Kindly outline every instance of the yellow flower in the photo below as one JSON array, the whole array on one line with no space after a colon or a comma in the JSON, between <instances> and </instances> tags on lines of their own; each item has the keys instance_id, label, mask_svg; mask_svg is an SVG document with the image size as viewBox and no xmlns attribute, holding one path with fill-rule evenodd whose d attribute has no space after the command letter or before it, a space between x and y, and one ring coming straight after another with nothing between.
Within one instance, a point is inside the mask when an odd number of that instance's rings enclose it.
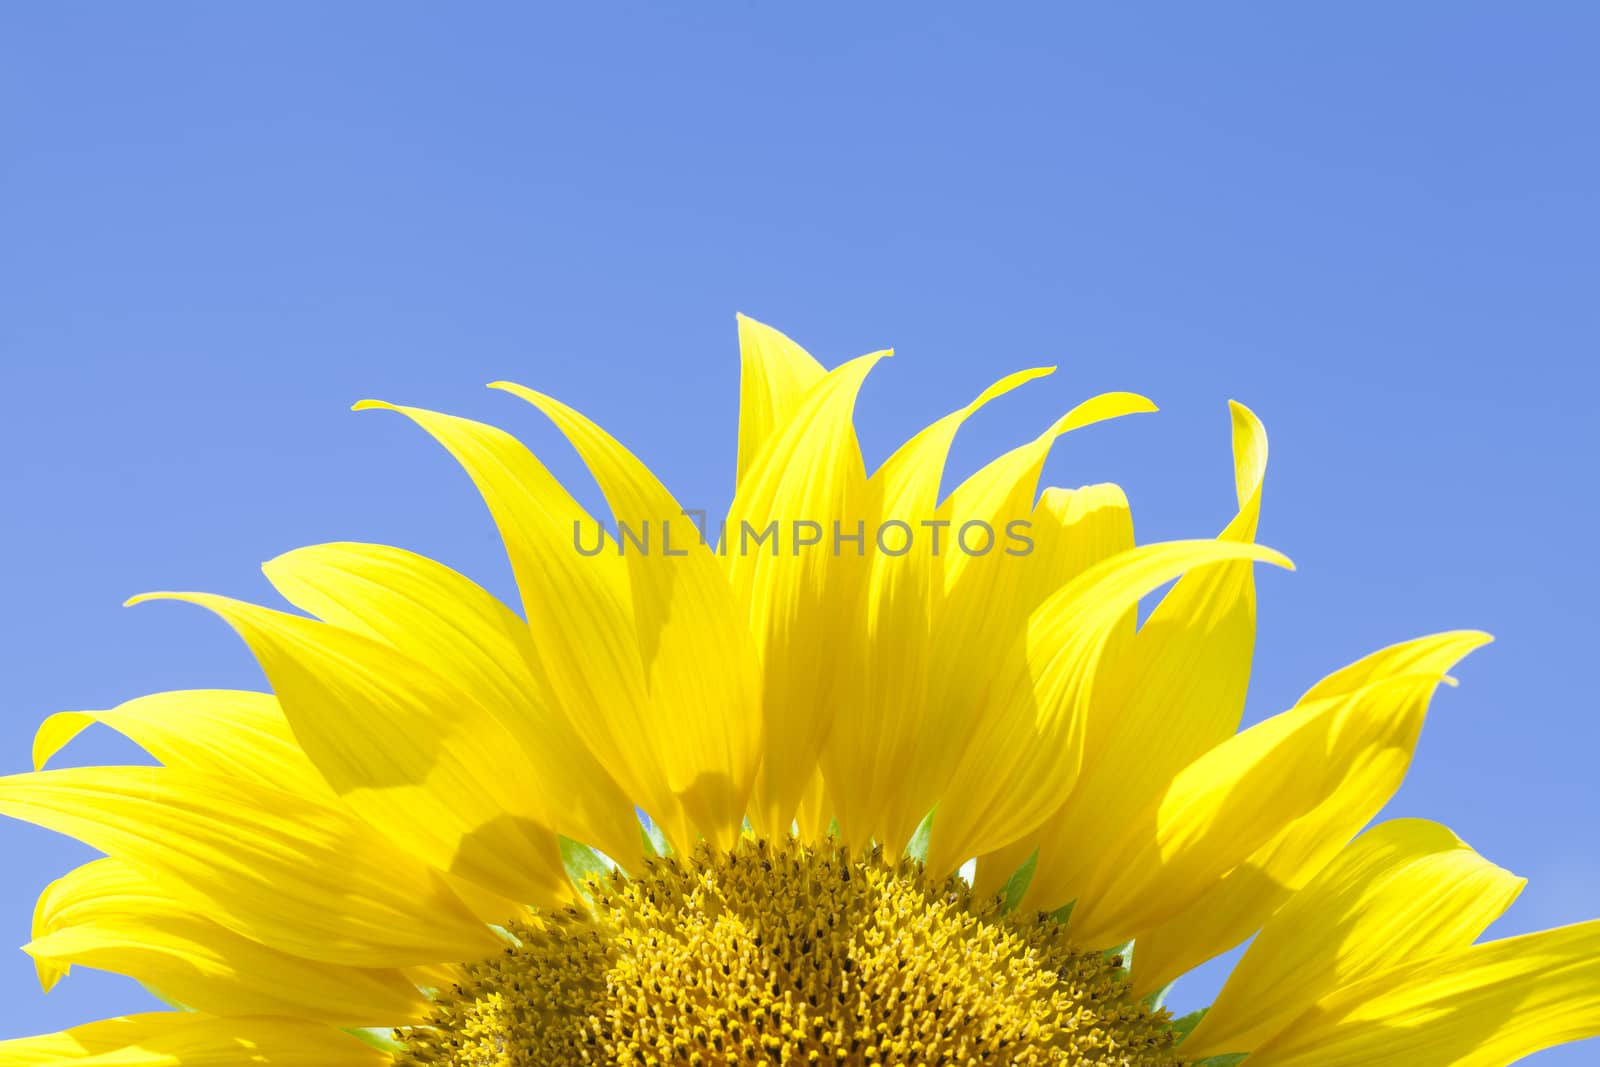
<instances>
[{"instance_id":1,"label":"yellow flower","mask_svg":"<svg viewBox=\"0 0 1600 1067\"><path fill-rule=\"evenodd\" d=\"M1063 432L1154 407L1131 393L1098 396L939 497L947 449L967 416L1045 370L1014 374L909 440L869 477L851 424L856 393L881 352L827 371L781 333L741 318L742 386L736 493L725 519L705 532L634 456L581 415L542 394L501 383L553 419L593 471L617 524L605 534L530 452L499 429L424 410L394 407L450 450L483 494L512 559L523 617L449 568L393 547L331 543L287 553L264 569L301 616L206 594L156 594L209 607L240 633L262 665L273 693L184 690L46 719L34 745L35 772L0 779L0 812L69 834L106 853L45 889L28 946L47 990L75 964L129 974L189 1010L141 1014L0 1044L4 1065L400 1064L427 1067L593 1063L1235 1064L1257 1067L1488 1067L1600 1031L1600 922L1474 945L1523 884L1434 823L1399 819L1362 831L1400 784L1434 688L1486 635L1449 632L1386 648L1329 675L1283 713L1238 733L1255 637L1253 564L1288 561L1254 542L1266 459L1265 430L1248 408L1232 406L1236 516L1218 538L1134 546L1128 502L1113 484L1035 492L1047 452ZM1172 979L1255 936L1209 1012L1175 1021L1158 1005ZM80 730L98 721L147 748L161 766L42 769ZM1177 580L1141 626L1137 602Z\"/></svg>"}]
</instances>

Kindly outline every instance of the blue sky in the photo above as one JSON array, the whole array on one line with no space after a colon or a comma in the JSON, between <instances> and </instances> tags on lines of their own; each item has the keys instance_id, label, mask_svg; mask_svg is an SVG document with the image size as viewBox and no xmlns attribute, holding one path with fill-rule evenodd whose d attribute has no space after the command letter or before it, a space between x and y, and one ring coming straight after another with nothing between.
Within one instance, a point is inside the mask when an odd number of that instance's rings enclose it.
<instances>
[{"instance_id":1,"label":"blue sky","mask_svg":"<svg viewBox=\"0 0 1600 1067\"><path fill-rule=\"evenodd\" d=\"M1472 625L1498 635L1440 696L1393 814L1435 817L1532 882L1497 934L1600 916L1593 648L1597 345L1600 340L1600 152L1593 135L1600 15L1590 4L1102 5L1100 13L1051 5L564 5L538 13L518 4L9 5L0 17L1 389L0 534L7 598L0 666L0 771L24 771L32 729L44 715L170 688L258 685L258 671L228 630L194 608L118 605L140 590L187 587L269 599L258 563L294 546L339 538L392 542L436 556L505 594L511 579L486 514L445 456L400 420L346 410L367 395L485 418L519 432L564 475L577 463L532 410L481 385L506 377L563 397L650 459L683 501L716 508L731 492L736 419L735 310L783 327L829 363L882 346L899 350L869 381L857 414L869 463L1004 371L1050 361L1060 372L985 411L957 444L956 474L1034 434L1078 398L1109 387L1147 392L1164 411L1074 435L1051 458L1049 484L1117 480L1129 488L1141 539L1210 535L1232 514L1226 400L1244 400L1264 418L1273 442L1260 536L1296 559L1298 574L1263 573L1252 719L1280 709L1323 674L1381 645L1438 629ZM0 948L0 1037L57 1027L146 1004L125 981L80 971L46 998L24 954ZM22 944L36 892L88 853L41 830L0 823L0 947ZM73 757L89 763L133 755L111 738L85 737ZM1541 1067L1588 1062L1593 1046L1537 1055ZM1215 980L1201 977L1178 999L1202 1004Z\"/></svg>"}]
</instances>

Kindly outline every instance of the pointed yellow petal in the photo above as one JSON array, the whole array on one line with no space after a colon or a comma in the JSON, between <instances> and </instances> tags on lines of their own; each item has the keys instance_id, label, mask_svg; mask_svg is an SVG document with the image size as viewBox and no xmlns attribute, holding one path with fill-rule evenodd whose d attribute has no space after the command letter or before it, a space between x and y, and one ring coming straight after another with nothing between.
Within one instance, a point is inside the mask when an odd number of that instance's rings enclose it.
<instances>
[{"instance_id":1,"label":"pointed yellow petal","mask_svg":"<svg viewBox=\"0 0 1600 1067\"><path fill-rule=\"evenodd\" d=\"M23 948L38 962L49 962L64 970L74 964L128 975L193 1009L218 1014L281 1014L348 1027L390 1027L420 1020L428 1008L417 988L397 971L333 965L290 955L228 930L164 890L140 872L118 860L104 859L85 865L53 883L41 897L34 921L33 941Z\"/></svg>"},{"instance_id":2,"label":"pointed yellow petal","mask_svg":"<svg viewBox=\"0 0 1600 1067\"><path fill-rule=\"evenodd\" d=\"M1255 597L1252 565L1246 561L1202 569L1186 574L1160 602L1130 642L1089 721L1084 772L1071 798L1027 849L1039 848L1039 861L1026 901L1076 899L1098 858L1130 833L1129 826L1182 768L1238 730L1249 680L1255 635ZM1247 407L1233 404L1233 467L1240 511L1220 536L1225 541L1249 542L1255 537L1267 451L1266 431ZM1003 871L1010 856L989 867Z\"/></svg>"},{"instance_id":3,"label":"pointed yellow petal","mask_svg":"<svg viewBox=\"0 0 1600 1067\"><path fill-rule=\"evenodd\" d=\"M1373 1064L1403 1064L1407 1067L1502 1067L1542 1049L1600 1034L1600 920L1474 946L1445 956L1410 962L1326 997L1248 1059L1252 1067L1363 1067Z\"/></svg>"},{"instance_id":4,"label":"pointed yellow petal","mask_svg":"<svg viewBox=\"0 0 1600 1067\"><path fill-rule=\"evenodd\" d=\"M1012 521L1029 519L1034 509L1038 480L1054 443L1066 433L1107 420L1158 410L1150 400L1137 394L1114 392L1097 395L1073 408L1035 439L995 459L953 489L941 512L952 521L955 531L968 522L983 521L1000 533ZM1000 553L953 552L946 557L945 586L953 603L1016 599L1019 593L1013 568L1007 566L1011 559ZM1055 590L1046 590L1022 603L1021 616ZM1008 606L1003 600L997 607Z\"/></svg>"},{"instance_id":5,"label":"pointed yellow petal","mask_svg":"<svg viewBox=\"0 0 1600 1067\"><path fill-rule=\"evenodd\" d=\"M626 867L639 856L641 843L632 803L554 705L547 682L537 673L532 637L523 621L491 594L458 573L424 557L389 546L343 543L305 547L264 564L267 576L288 601L331 624L386 643L411 660L420 661L483 708L516 739L529 768L524 796L539 822L567 836L597 846Z\"/></svg>"},{"instance_id":6,"label":"pointed yellow petal","mask_svg":"<svg viewBox=\"0 0 1600 1067\"><path fill-rule=\"evenodd\" d=\"M739 833L761 751L762 722L759 707L759 667L749 627L719 564L680 505L640 461L590 420L550 397L514 384L496 383L542 410L568 438L594 475L617 520L643 533L647 550L625 552L639 643L653 711L639 723L640 741L660 758L669 785L699 832L723 845L731 845Z\"/></svg>"},{"instance_id":7,"label":"pointed yellow petal","mask_svg":"<svg viewBox=\"0 0 1600 1067\"><path fill-rule=\"evenodd\" d=\"M1421 639L1371 657L1317 686L1293 709L1246 730L1206 753L1176 776L1165 794L1134 824L1141 832L1131 833L1106 854L1077 901L1072 918L1074 936L1083 944L1118 944L1182 911L1292 822L1338 794L1353 770L1372 763L1406 764L1429 698L1451 665L1489 639L1480 633L1454 632ZM1371 795L1347 795L1343 803L1359 806L1372 802Z\"/></svg>"},{"instance_id":8,"label":"pointed yellow petal","mask_svg":"<svg viewBox=\"0 0 1600 1067\"><path fill-rule=\"evenodd\" d=\"M928 426L896 451L869 480L868 496L877 506L868 543L863 611L853 613L854 637L838 642L838 708L820 759L842 833L847 840L904 842L932 802L909 798L908 777L924 723L925 687L930 665L932 620L943 594L943 553L950 551L950 532L926 525L935 521L940 483L949 449L960 426L990 401L1049 371L1044 368L1019 372L997 381L969 404Z\"/></svg>"},{"instance_id":9,"label":"pointed yellow petal","mask_svg":"<svg viewBox=\"0 0 1600 1067\"><path fill-rule=\"evenodd\" d=\"M652 713L633 608L628 565L608 535L593 552L589 551L596 523L530 452L511 436L488 425L423 410L364 400L357 409L384 408L404 414L446 447L470 476L488 506L507 549L538 658L537 668L575 732L634 802L645 809L681 851L697 838L658 754L641 740Z\"/></svg>"},{"instance_id":10,"label":"pointed yellow petal","mask_svg":"<svg viewBox=\"0 0 1600 1067\"><path fill-rule=\"evenodd\" d=\"M807 392L825 376L825 369L802 348L780 332L743 315L737 315L741 360L740 416L736 484L741 483L765 448L785 427L798 410Z\"/></svg>"},{"instance_id":11,"label":"pointed yellow petal","mask_svg":"<svg viewBox=\"0 0 1600 1067\"><path fill-rule=\"evenodd\" d=\"M1357 759L1328 797L1305 814L1293 819L1239 865L1177 913L1150 928L1138 931L1139 950L1134 956L1132 981L1139 996L1159 988L1187 971L1246 940L1295 892L1308 883L1364 825L1377 815L1402 783L1428 706L1425 700L1394 703L1393 747L1381 751L1380 758ZM1485 635L1463 634L1409 641L1374 653L1320 681L1300 702L1349 696L1380 679L1419 670L1443 673L1470 648L1488 641Z\"/></svg>"},{"instance_id":12,"label":"pointed yellow petal","mask_svg":"<svg viewBox=\"0 0 1600 1067\"><path fill-rule=\"evenodd\" d=\"M765 753L749 815L758 829L771 834L789 828L834 717L831 699L838 672L838 645L854 632L851 623L865 569L865 525L870 513L864 468L852 423L855 399L866 374L886 353L873 353L839 367L815 386L742 479L728 515L724 550L730 582L747 615L762 665ZM835 532L861 539L837 545ZM815 533L816 544L799 545ZM770 523L771 538L761 545Z\"/></svg>"},{"instance_id":13,"label":"pointed yellow petal","mask_svg":"<svg viewBox=\"0 0 1600 1067\"><path fill-rule=\"evenodd\" d=\"M1445 827L1424 820L1406 819L1382 823L1345 848L1335 860L1269 919L1229 978L1218 999L1184 1045L1184 1056L1200 1058L1255 1048L1281 1031L1310 1005L1350 985L1399 965L1467 947L1513 902L1525 881L1484 860Z\"/></svg>"},{"instance_id":14,"label":"pointed yellow petal","mask_svg":"<svg viewBox=\"0 0 1600 1067\"><path fill-rule=\"evenodd\" d=\"M309 796L331 800L333 793L301 749L272 694L227 690L191 690L160 693L132 700L109 710L61 712L47 718L36 733L33 754L35 769L41 769L68 742L91 723L99 723L120 732L165 765L234 776Z\"/></svg>"},{"instance_id":15,"label":"pointed yellow petal","mask_svg":"<svg viewBox=\"0 0 1600 1067\"><path fill-rule=\"evenodd\" d=\"M1007 375L992 384L970 403L929 425L895 451L872 477L883 484L883 513L884 517L919 518L934 511L938 504L938 494L950 448L960 427L987 404L1029 382L1053 373L1053 367L1027 369Z\"/></svg>"},{"instance_id":16,"label":"pointed yellow petal","mask_svg":"<svg viewBox=\"0 0 1600 1067\"><path fill-rule=\"evenodd\" d=\"M97 1023L56 1034L0 1042L0 1062L10 1067L41 1067L68 1062L76 1067L239 1067L246 1064L262 1067L380 1067L391 1059L353 1036L334 1028L305 1020L265 1017L220 1018L194 1013L155 1013Z\"/></svg>"},{"instance_id":17,"label":"pointed yellow petal","mask_svg":"<svg viewBox=\"0 0 1600 1067\"><path fill-rule=\"evenodd\" d=\"M467 910L433 870L407 856L338 808L233 778L171 768L113 767L34 772L0 778L0 813L72 836L116 859L146 870L163 889L231 930L289 953L330 963L377 968L472 959L496 950L503 943Z\"/></svg>"},{"instance_id":18,"label":"pointed yellow petal","mask_svg":"<svg viewBox=\"0 0 1600 1067\"><path fill-rule=\"evenodd\" d=\"M12 1067L43 1067L65 1062L77 1062L86 1057L124 1048L162 1032L177 1022L188 1021L188 1015L171 1012L153 1012L98 1021L57 1033L0 1041L0 1062Z\"/></svg>"},{"instance_id":19,"label":"pointed yellow petal","mask_svg":"<svg viewBox=\"0 0 1600 1067\"><path fill-rule=\"evenodd\" d=\"M1033 513L1030 526L1031 552L1010 559L1008 565L1019 570L1014 584L1020 598L994 613L992 633L977 635L987 642L988 652L965 651L962 663L979 663L983 655L1003 656L1014 651L1006 646L1006 634L1014 644L1027 626L1026 616L1013 625L1003 621L1004 612L1018 611L1029 601L1041 601L1093 566L1134 547L1133 527L1126 497L1118 486L1103 483L1072 490L1047 488ZM924 701L911 750L895 795L890 823L897 837L908 824L914 828L943 792L973 730L994 697L992 680L1002 669L951 671L949 659L958 650L940 643L948 639L949 623L972 609L939 604L929 668L939 680L926 689L936 698ZM1116 662L1133 631L1132 610L1111 624L1103 643L1102 662ZM998 887L1037 847L1032 839L1020 839L1014 845L1020 852L990 889ZM980 865L980 874L992 873Z\"/></svg>"},{"instance_id":20,"label":"pointed yellow petal","mask_svg":"<svg viewBox=\"0 0 1600 1067\"><path fill-rule=\"evenodd\" d=\"M418 662L371 638L309 619L210 594L162 592L149 598L188 601L213 611L237 631L259 661L304 750L336 793L365 821L422 860L507 897L539 903L563 902L570 893L554 829L539 822L539 806L529 801L541 788L513 736L479 703Z\"/></svg>"},{"instance_id":21,"label":"pointed yellow petal","mask_svg":"<svg viewBox=\"0 0 1600 1067\"><path fill-rule=\"evenodd\" d=\"M825 835L834 818L834 805L828 791L827 783L819 767L808 784L796 814L795 820L800 838L806 841L817 841Z\"/></svg>"},{"instance_id":22,"label":"pointed yellow petal","mask_svg":"<svg viewBox=\"0 0 1600 1067\"><path fill-rule=\"evenodd\" d=\"M1000 848L1033 831L1062 804L1076 780L1081 763L1086 717L1106 640L1139 599L1193 567L1250 558L1289 567L1286 558L1260 546L1220 541L1187 541L1149 545L1130 550L1090 568L1039 607L1029 619L1025 639L1004 658L988 663L995 689L989 705L962 749L962 757L943 794L960 801L938 807L927 865L936 875L946 873L972 856Z\"/></svg>"},{"instance_id":23,"label":"pointed yellow petal","mask_svg":"<svg viewBox=\"0 0 1600 1067\"><path fill-rule=\"evenodd\" d=\"M1122 488L1109 482L1070 489L1051 487L1044 490L1032 516L1034 548L1029 557L1030 564L1043 571L1038 583L1053 592L1089 568L1135 546L1130 506Z\"/></svg>"},{"instance_id":24,"label":"pointed yellow petal","mask_svg":"<svg viewBox=\"0 0 1600 1067\"><path fill-rule=\"evenodd\" d=\"M1129 393L1106 393L1076 406L1036 439L992 461L958 486L939 510L954 546L944 554L944 594L931 640L928 719L911 766L912 783L904 795L914 810L897 823L922 818L914 809L924 803L928 790L944 791L973 731L989 714L985 709L993 701L994 675L1021 670L1021 638L1031 612L1112 544L1131 544L1124 500L1116 487L1101 487L1069 495L1047 492L1035 507L1036 485L1053 443L1066 432L1108 419L1157 409L1147 398ZM1103 645L1113 653L1132 631L1131 603L1124 618L1108 625ZM1109 544L1094 547L1099 537L1110 537ZM986 663L984 670L971 670L972 663Z\"/></svg>"}]
</instances>

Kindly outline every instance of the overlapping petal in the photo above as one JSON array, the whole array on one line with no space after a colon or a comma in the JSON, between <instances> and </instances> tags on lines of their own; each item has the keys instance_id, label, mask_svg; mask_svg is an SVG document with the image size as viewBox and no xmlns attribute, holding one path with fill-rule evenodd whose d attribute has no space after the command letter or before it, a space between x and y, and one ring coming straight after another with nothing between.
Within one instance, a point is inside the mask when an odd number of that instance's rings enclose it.
<instances>
[{"instance_id":1,"label":"overlapping petal","mask_svg":"<svg viewBox=\"0 0 1600 1067\"><path fill-rule=\"evenodd\" d=\"M340 808L235 778L173 768L117 767L43 771L0 778L0 813L67 834L145 872L165 891L239 934L299 956L334 964L378 968L470 959L495 950L499 942L430 867L385 840Z\"/></svg>"},{"instance_id":2,"label":"overlapping petal","mask_svg":"<svg viewBox=\"0 0 1600 1067\"><path fill-rule=\"evenodd\" d=\"M833 811L846 838L858 840L904 841L932 800L915 796L915 753L923 732L928 680L933 667L931 636L944 599L943 576L945 556L954 551L948 520L937 519L940 483L951 444L962 424L989 402L1050 371L1034 368L1002 378L965 406L934 422L897 449L869 479L867 495L873 506L863 587L848 630L837 635L837 710L822 751L821 770L833 787Z\"/></svg>"},{"instance_id":3,"label":"overlapping petal","mask_svg":"<svg viewBox=\"0 0 1600 1067\"><path fill-rule=\"evenodd\" d=\"M1511 905L1524 881L1483 859L1445 827L1424 820L1404 819L1381 824L1344 849L1322 872L1267 920L1202 1021L1185 1042L1185 1054L1199 1058L1255 1048L1284 1030L1306 1007L1349 986L1397 966L1466 948Z\"/></svg>"},{"instance_id":4,"label":"overlapping petal","mask_svg":"<svg viewBox=\"0 0 1600 1067\"><path fill-rule=\"evenodd\" d=\"M0 1062L10 1067L52 1067L63 1062L78 1067L366 1067L379 1067L390 1058L356 1038L337 1029L306 1020L265 1016L228 1018L181 1012L143 1014L93 1023L59 1033L0 1042Z\"/></svg>"},{"instance_id":5,"label":"overlapping petal","mask_svg":"<svg viewBox=\"0 0 1600 1067\"><path fill-rule=\"evenodd\" d=\"M1047 494L1036 504L1037 484L1050 450L1061 435L1108 419L1157 410L1148 399L1132 393L1107 393L1078 404L1035 439L995 459L959 484L939 508L940 518L950 524L951 549L944 555L944 599L930 640L928 694L923 727L904 793L914 819L946 791L973 733L991 714L995 693L1005 694L1025 667L1019 652L1030 614L1095 559L1094 539L1131 529L1119 490L1070 516L1052 512L1064 502ZM1131 605L1107 631L1104 647L1112 654L1132 631ZM995 665L980 673L962 667L973 661ZM977 550L992 537L995 543L985 551ZM1131 534L1117 547L1131 547Z\"/></svg>"},{"instance_id":6,"label":"overlapping petal","mask_svg":"<svg viewBox=\"0 0 1600 1067\"><path fill-rule=\"evenodd\" d=\"M737 316L741 369L736 485L742 482L762 453L799 410L806 395L826 374L824 368L805 350L779 331L741 314Z\"/></svg>"},{"instance_id":7,"label":"overlapping petal","mask_svg":"<svg viewBox=\"0 0 1600 1067\"><path fill-rule=\"evenodd\" d=\"M1038 828L1069 796L1081 766L1086 727L1107 642L1140 598L1192 568L1237 560L1255 560L1289 566L1288 560L1274 551L1253 544L1219 541L1157 543L1132 549L1089 569L1041 605L1029 618L1023 639L1004 654L989 658L994 693L964 746L944 794L960 801L937 808L928 864L934 873L947 873L966 859L1007 845Z\"/></svg>"},{"instance_id":8,"label":"overlapping petal","mask_svg":"<svg viewBox=\"0 0 1600 1067\"><path fill-rule=\"evenodd\" d=\"M1296 707L1228 739L1178 773L1163 796L1150 805L1135 830L1098 857L1098 865L1077 900L1071 921L1074 935L1086 944L1117 945L1181 912L1293 821L1338 795L1343 805L1363 807L1374 798L1342 790L1353 770L1376 764L1403 767L1409 759L1429 698L1450 667L1489 638L1475 632L1454 632L1414 641L1373 655L1313 688ZM1045 898L1041 907L1068 903Z\"/></svg>"},{"instance_id":9,"label":"overlapping petal","mask_svg":"<svg viewBox=\"0 0 1600 1067\"><path fill-rule=\"evenodd\" d=\"M433 866L507 897L545 904L565 901L570 889L560 858L556 829L541 820L549 808L534 801L541 787L513 734L483 705L442 676L388 644L336 626L212 594L164 593L148 597L184 600L212 610L237 631L259 661L307 755L344 802L375 828Z\"/></svg>"},{"instance_id":10,"label":"overlapping petal","mask_svg":"<svg viewBox=\"0 0 1600 1067\"><path fill-rule=\"evenodd\" d=\"M539 674L576 733L632 799L650 813L680 847L703 831L713 836L724 831L720 826L693 828L677 797L671 791L662 757L642 742L646 721L653 714L638 643L627 564L602 529L600 550L587 553L587 533L596 529L595 521L522 443L495 427L422 409L365 401L357 409L385 408L405 415L436 439L458 461L477 487L500 532L518 585L523 613L532 635ZM580 535L586 551L577 550Z\"/></svg>"},{"instance_id":11,"label":"overlapping petal","mask_svg":"<svg viewBox=\"0 0 1600 1067\"><path fill-rule=\"evenodd\" d=\"M515 738L527 767L519 797L540 824L602 849L623 865L630 865L641 849L633 803L555 705L548 683L539 672L531 633L520 618L491 594L448 567L404 550L380 545L341 543L300 548L268 562L263 569L276 588L292 603L331 624L387 644L412 661L423 662Z\"/></svg>"},{"instance_id":12,"label":"overlapping petal","mask_svg":"<svg viewBox=\"0 0 1600 1067\"><path fill-rule=\"evenodd\" d=\"M231 690L187 690L153 694L128 701L112 709L60 712L45 719L36 733L33 749L34 768L40 769L86 727L97 722L125 735L164 765L234 776L308 796L329 799L334 795L295 738L273 694Z\"/></svg>"},{"instance_id":13,"label":"overlapping petal","mask_svg":"<svg viewBox=\"0 0 1600 1067\"><path fill-rule=\"evenodd\" d=\"M1407 697L1402 690L1390 694L1394 744L1336 770L1344 775L1327 797L1304 814L1289 820L1264 844L1174 915L1139 933L1133 968L1134 987L1140 994L1156 990L1192 968L1243 942L1338 853L1343 845L1381 811L1403 781L1429 705L1426 693ZM1451 683L1445 674L1461 656L1489 641L1487 634L1464 632L1405 642L1365 657L1325 678L1303 696L1299 704L1354 695L1383 678L1418 672Z\"/></svg>"},{"instance_id":14,"label":"overlapping petal","mask_svg":"<svg viewBox=\"0 0 1600 1067\"><path fill-rule=\"evenodd\" d=\"M730 844L739 831L760 760L763 725L759 704L759 665L749 629L710 547L701 543L694 523L645 465L590 420L550 397L514 384L496 385L538 407L567 436L594 475L618 522L627 522L646 539L640 550L630 552L618 539L628 569L635 627L652 713L639 721L640 741L661 758L669 788L695 825L721 844ZM659 536L652 550L648 538Z\"/></svg>"},{"instance_id":15,"label":"overlapping petal","mask_svg":"<svg viewBox=\"0 0 1600 1067\"><path fill-rule=\"evenodd\" d=\"M838 636L849 634L865 569L866 523L872 514L864 466L851 418L856 396L869 370L888 353L873 353L844 364L815 385L742 476L727 516L723 552L730 582L754 636L761 666L764 757L750 811L751 820L763 831L779 834L791 825L836 713L834 694L839 675Z\"/></svg>"},{"instance_id":16,"label":"overlapping petal","mask_svg":"<svg viewBox=\"0 0 1600 1067\"><path fill-rule=\"evenodd\" d=\"M74 964L128 975L189 1008L216 1014L266 1014L292 1016L344 1027L392 1027L422 1019L427 1003L414 984L398 971L324 963L286 953L225 928L124 861L103 858L81 867L52 883L40 898L27 951L36 960L46 990Z\"/></svg>"},{"instance_id":17,"label":"overlapping petal","mask_svg":"<svg viewBox=\"0 0 1600 1067\"><path fill-rule=\"evenodd\" d=\"M1367 1067L1372 1064L1403 1064L1407 1067L1501 1067L1547 1047L1600 1035L1600 921L1593 921L1474 946L1441 956L1412 961L1329 995L1292 1022L1279 1036L1250 1053L1250 1067Z\"/></svg>"},{"instance_id":18,"label":"overlapping petal","mask_svg":"<svg viewBox=\"0 0 1600 1067\"><path fill-rule=\"evenodd\" d=\"M1109 659L1109 676L1099 692L1087 729L1085 769L1067 803L1034 835L979 863L980 883L986 890L998 885L1032 853L1039 853L1028 899L1076 899L1098 856L1128 832L1140 813L1184 766L1234 733L1241 718L1251 666L1255 631L1254 575L1248 562L1199 569L1181 578L1133 635L1131 615ZM1239 511L1218 539L1245 542L1255 539L1267 453L1265 429L1249 408L1233 403L1233 471Z\"/></svg>"}]
</instances>

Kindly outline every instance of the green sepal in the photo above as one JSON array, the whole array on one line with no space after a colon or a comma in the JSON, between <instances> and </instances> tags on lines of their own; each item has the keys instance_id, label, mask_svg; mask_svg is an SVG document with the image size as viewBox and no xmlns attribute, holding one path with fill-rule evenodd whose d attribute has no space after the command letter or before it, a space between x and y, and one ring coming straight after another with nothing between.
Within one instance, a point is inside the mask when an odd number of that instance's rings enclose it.
<instances>
[{"instance_id":1,"label":"green sepal","mask_svg":"<svg viewBox=\"0 0 1600 1067\"><path fill-rule=\"evenodd\" d=\"M1067 925L1077 902L1074 900L1051 912L1050 916L1052 920L1061 925Z\"/></svg>"},{"instance_id":2,"label":"green sepal","mask_svg":"<svg viewBox=\"0 0 1600 1067\"><path fill-rule=\"evenodd\" d=\"M652 854L658 857L666 857L671 855L672 849L664 834L653 820L646 823L642 818L640 822L641 834L647 855Z\"/></svg>"},{"instance_id":3,"label":"green sepal","mask_svg":"<svg viewBox=\"0 0 1600 1067\"><path fill-rule=\"evenodd\" d=\"M1196 1062L1195 1067L1235 1067L1246 1060L1248 1053L1231 1053L1210 1057Z\"/></svg>"},{"instance_id":4,"label":"green sepal","mask_svg":"<svg viewBox=\"0 0 1600 1067\"><path fill-rule=\"evenodd\" d=\"M1135 943L1132 939L1123 944L1103 951L1102 955L1108 958L1121 957L1120 969L1125 973L1131 971Z\"/></svg>"},{"instance_id":5,"label":"green sepal","mask_svg":"<svg viewBox=\"0 0 1600 1067\"><path fill-rule=\"evenodd\" d=\"M1174 985L1176 981L1171 981L1147 995L1143 999L1143 1003L1153 1011L1157 1011L1164 1007L1166 999Z\"/></svg>"},{"instance_id":6,"label":"green sepal","mask_svg":"<svg viewBox=\"0 0 1600 1067\"><path fill-rule=\"evenodd\" d=\"M1188 1037L1204 1018L1210 1008L1202 1008L1185 1015L1173 1021L1170 1025L1170 1029L1177 1034L1180 1042Z\"/></svg>"},{"instance_id":7,"label":"green sepal","mask_svg":"<svg viewBox=\"0 0 1600 1067\"><path fill-rule=\"evenodd\" d=\"M563 864L569 879L586 902L593 903L589 887L590 882L605 882L614 868L594 848L561 835L559 842Z\"/></svg>"},{"instance_id":8,"label":"green sepal","mask_svg":"<svg viewBox=\"0 0 1600 1067\"><path fill-rule=\"evenodd\" d=\"M919 824L905 847L905 855L919 863L926 863L936 808L927 813Z\"/></svg>"},{"instance_id":9,"label":"green sepal","mask_svg":"<svg viewBox=\"0 0 1600 1067\"><path fill-rule=\"evenodd\" d=\"M181 1012L193 1012L197 1010L168 996L150 984L141 981L137 983L150 995L171 1009Z\"/></svg>"},{"instance_id":10,"label":"green sepal","mask_svg":"<svg viewBox=\"0 0 1600 1067\"><path fill-rule=\"evenodd\" d=\"M364 1043L386 1054L395 1055L405 1051L405 1046L394 1038L392 1030L381 1028L345 1028L344 1032L360 1040Z\"/></svg>"},{"instance_id":11,"label":"green sepal","mask_svg":"<svg viewBox=\"0 0 1600 1067\"><path fill-rule=\"evenodd\" d=\"M1007 880L1001 890L1003 911L1008 913L1015 910L1020 904L1035 873L1040 850L1036 848L1031 854Z\"/></svg>"}]
</instances>

